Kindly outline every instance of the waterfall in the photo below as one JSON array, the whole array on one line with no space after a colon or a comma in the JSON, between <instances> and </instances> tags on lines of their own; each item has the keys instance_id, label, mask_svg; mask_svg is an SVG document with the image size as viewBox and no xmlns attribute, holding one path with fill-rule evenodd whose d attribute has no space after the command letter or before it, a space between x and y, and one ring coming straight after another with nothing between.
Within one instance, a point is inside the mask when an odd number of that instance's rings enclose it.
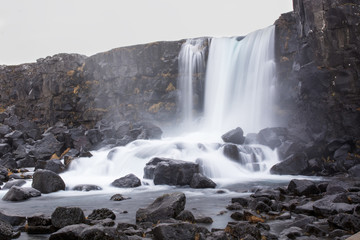
<instances>
[{"instance_id":1,"label":"waterfall","mask_svg":"<svg viewBox=\"0 0 360 240\"><path fill-rule=\"evenodd\" d=\"M239 41L237 38L214 38L211 42L208 59L206 76L205 105L203 123L206 129L225 131L240 126L247 132L257 132L263 128L273 126L273 105L275 94L275 81L274 38L275 26L270 26L268 28L251 33Z\"/></svg>"},{"instance_id":2,"label":"waterfall","mask_svg":"<svg viewBox=\"0 0 360 240\"><path fill-rule=\"evenodd\" d=\"M189 40L183 44L179 57L179 86L181 90L181 98L184 123L195 126L196 131L191 131L181 136L164 138L160 140L136 140L123 147L118 147L111 150L94 151L92 159L82 158L73 161L70 170L62 175L66 183L70 188L77 184L89 183L99 185L106 189L113 180L127 174L132 173L141 178L145 164L154 157L164 157L198 163L205 175L214 179L217 184L226 182L231 183L268 178L280 178L268 174L270 167L279 161L276 152L265 146L259 145L234 145L240 155L235 160L225 156L224 151L226 146L221 139L221 135L228 130L240 126L247 132L256 132L262 128L273 125L272 105L275 94L274 33L274 26L254 32L243 38L212 38L209 51L206 74L204 110L202 120L194 123L195 93L193 87L199 79L198 73L204 72L205 62L205 56L204 43L201 39ZM186 124L184 129L190 130Z\"/></svg>"},{"instance_id":3,"label":"waterfall","mask_svg":"<svg viewBox=\"0 0 360 240\"><path fill-rule=\"evenodd\" d=\"M181 97L180 101L182 115L182 119L184 126L189 127L194 121L194 109L195 103L193 87L196 83L196 82L201 80L199 74L205 72L205 39L199 39L188 39L182 46L181 50L179 54L179 77L178 81L181 92Z\"/></svg>"}]
</instances>

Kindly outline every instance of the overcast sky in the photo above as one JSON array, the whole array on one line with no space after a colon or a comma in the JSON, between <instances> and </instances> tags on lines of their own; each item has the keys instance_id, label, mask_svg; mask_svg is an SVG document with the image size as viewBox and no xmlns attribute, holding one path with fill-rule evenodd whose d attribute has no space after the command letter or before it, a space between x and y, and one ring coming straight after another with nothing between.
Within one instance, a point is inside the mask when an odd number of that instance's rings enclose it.
<instances>
[{"instance_id":1,"label":"overcast sky","mask_svg":"<svg viewBox=\"0 0 360 240\"><path fill-rule=\"evenodd\" d=\"M208 36L214 37L244 35L255 30L271 25L281 14L292 10L292 0L139 0L4 0L0 0L0 64L16 64L36 61L36 59L59 53L80 53L88 56L117 47L164 40L177 40L185 38Z\"/></svg>"}]
</instances>

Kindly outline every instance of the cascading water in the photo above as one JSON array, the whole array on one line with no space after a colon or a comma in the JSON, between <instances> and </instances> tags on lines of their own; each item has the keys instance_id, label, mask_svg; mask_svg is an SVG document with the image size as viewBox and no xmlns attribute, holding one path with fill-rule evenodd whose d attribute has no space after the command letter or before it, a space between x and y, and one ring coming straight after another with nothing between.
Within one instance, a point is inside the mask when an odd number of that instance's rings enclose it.
<instances>
[{"instance_id":1,"label":"cascading water","mask_svg":"<svg viewBox=\"0 0 360 240\"><path fill-rule=\"evenodd\" d=\"M240 155L237 160L232 160L224 155L224 145L220 137L224 131L239 126L248 132L258 130L271 124L271 116L270 111L273 92L274 78L273 44L274 32L274 26L252 33L240 41L235 38L228 38L212 39L207 67L204 117L197 128L202 130L177 137L167 138L160 140L137 140L123 147L118 147L111 150L96 151L91 159L83 158L78 159L73 162L70 170L62 175L68 187L78 184L89 183L99 185L106 189L113 180L127 174L132 173L141 178L145 164L154 157L163 157L188 161L199 163L203 173L215 180L218 185L222 183L233 183L237 181L247 181L251 179L272 178L267 173L271 166L275 164L278 160L276 152L264 146L258 145L252 145L236 146ZM179 56L180 74L179 80L183 94L182 99L184 103L183 109L185 122L193 120L193 78L201 69L204 65L204 53L200 47L201 43L196 40L189 40L184 45Z\"/></svg>"},{"instance_id":2,"label":"cascading water","mask_svg":"<svg viewBox=\"0 0 360 240\"><path fill-rule=\"evenodd\" d=\"M182 115L183 125L187 127L191 126L194 120L194 96L193 86L199 79L199 73L205 72L205 54L204 39L188 39L182 46L181 50L179 54L179 87L181 91L181 97L180 102Z\"/></svg>"},{"instance_id":3,"label":"cascading water","mask_svg":"<svg viewBox=\"0 0 360 240\"><path fill-rule=\"evenodd\" d=\"M263 128L273 126L272 108L275 95L275 78L274 43L274 31L275 27L272 26L265 29L254 32L239 41L235 38L218 38L212 39L207 66L205 98L205 105L203 122L205 129L210 129L217 130L221 132L240 126L247 132L257 132Z\"/></svg>"}]
</instances>

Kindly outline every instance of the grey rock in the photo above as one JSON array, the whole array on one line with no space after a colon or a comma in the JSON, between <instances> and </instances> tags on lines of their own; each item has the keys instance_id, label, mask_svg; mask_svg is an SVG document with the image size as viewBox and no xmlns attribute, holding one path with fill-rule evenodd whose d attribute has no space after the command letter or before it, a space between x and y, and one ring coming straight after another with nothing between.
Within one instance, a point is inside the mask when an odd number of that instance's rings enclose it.
<instances>
[{"instance_id":1,"label":"grey rock","mask_svg":"<svg viewBox=\"0 0 360 240\"><path fill-rule=\"evenodd\" d=\"M65 190L65 184L61 177L57 174L51 171L47 170L41 170L39 169L34 173L33 178L32 187L38 190L42 193L48 193L55 192L61 190Z\"/></svg>"},{"instance_id":2,"label":"grey rock","mask_svg":"<svg viewBox=\"0 0 360 240\"><path fill-rule=\"evenodd\" d=\"M80 224L85 222L85 217L83 212L80 208L76 207L57 207L53 213L52 212L51 219L52 225L57 228L63 228L66 226L77 224Z\"/></svg>"},{"instance_id":3,"label":"grey rock","mask_svg":"<svg viewBox=\"0 0 360 240\"><path fill-rule=\"evenodd\" d=\"M8 191L3 197L2 200L7 201L21 201L26 200L32 197L36 197L41 196L41 192L33 188L24 188L16 186L12 186Z\"/></svg>"}]
</instances>

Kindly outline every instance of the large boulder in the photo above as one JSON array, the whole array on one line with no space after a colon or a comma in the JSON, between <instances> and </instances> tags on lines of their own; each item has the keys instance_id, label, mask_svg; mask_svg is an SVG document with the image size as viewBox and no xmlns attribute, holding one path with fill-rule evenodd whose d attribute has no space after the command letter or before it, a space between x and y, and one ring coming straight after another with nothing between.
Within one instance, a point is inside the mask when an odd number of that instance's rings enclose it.
<instances>
[{"instance_id":1,"label":"large boulder","mask_svg":"<svg viewBox=\"0 0 360 240\"><path fill-rule=\"evenodd\" d=\"M65 240L63 239L70 240L78 240L80 239L80 235L85 228L89 227L88 225L84 224L75 224L73 225L67 226L62 228L56 232L51 234L49 238L49 240Z\"/></svg>"},{"instance_id":2,"label":"large boulder","mask_svg":"<svg viewBox=\"0 0 360 240\"><path fill-rule=\"evenodd\" d=\"M181 186L186 185L190 185L192 178L195 173L199 173L199 165L195 163L178 160L162 158L154 158L147 164L144 170L146 176L152 177L150 176L153 171L153 176L154 184L157 185L165 184L168 185L179 185Z\"/></svg>"},{"instance_id":3,"label":"large boulder","mask_svg":"<svg viewBox=\"0 0 360 240\"><path fill-rule=\"evenodd\" d=\"M38 160L36 163L35 170L40 169L49 170L54 172L58 174L64 171L66 167L65 166L59 159L53 159L46 161L42 160Z\"/></svg>"},{"instance_id":4,"label":"large boulder","mask_svg":"<svg viewBox=\"0 0 360 240\"><path fill-rule=\"evenodd\" d=\"M58 141L55 136L51 133L46 133L48 134L44 134L44 136L42 139L35 142L34 147L31 151L32 155L33 155L38 159L43 160L47 160L51 158L51 156L55 153L59 155L61 154L61 150L64 144Z\"/></svg>"},{"instance_id":5,"label":"large boulder","mask_svg":"<svg viewBox=\"0 0 360 240\"><path fill-rule=\"evenodd\" d=\"M111 183L111 185L116 187L123 188L134 188L140 186L141 186L141 180L133 174L129 174L125 176L115 180Z\"/></svg>"},{"instance_id":6,"label":"large boulder","mask_svg":"<svg viewBox=\"0 0 360 240\"><path fill-rule=\"evenodd\" d=\"M341 213L336 215L328 217L328 222L330 226L352 232L359 232L360 230L360 216L355 215L353 214Z\"/></svg>"},{"instance_id":7,"label":"large boulder","mask_svg":"<svg viewBox=\"0 0 360 240\"><path fill-rule=\"evenodd\" d=\"M80 224L85 222L85 216L83 212L80 208L76 207L57 207L53 213L52 212L51 219L52 225L57 228L62 228L66 226L77 224Z\"/></svg>"},{"instance_id":8,"label":"large boulder","mask_svg":"<svg viewBox=\"0 0 360 240\"><path fill-rule=\"evenodd\" d=\"M186 197L184 193L178 192L169 194L165 194L159 197L151 204L145 208L140 208L136 213L136 222L151 222L156 223L160 220L168 219L171 218L175 218L180 212L184 210L186 202Z\"/></svg>"},{"instance_id":9,"label":"large boulder","mask_svg":"<svg viewBox=\"0 0 360 240\"><path fill-rule=\"evenodd\" d=\"M16 186L12 186L8 191L3 197L2 200L7 201L21 201L26 200L32 197L36 197L41 196L41 192L33 188L24 188Z\"/></svg>"},{"instance_id":10,"label":"large boulder","mask_svg":"<svg viewBox=\"0 0 360 240\"><path fill-rule=\"evenodd\" d=\"M108 218L113 219L113 221L116 217L114 213L114 212L109 209L105 208L101 208L103 209L97 209L93 210L93 212L89 215L87 219L92 220L102 220Z\"/></svg>"},{"instance_id":11,"label":"large boulder","mask_svg":"<svg viewBox=\"0 0 360 240\"><path fill-rule=\"evenodd\" d=\"M134 124L133 128L130 132L133 138L138 139L161 139L162 133L163 133L161 129L157 126L149 122L141 122Z\"/></svg>"},{"instance_id":12,"label":"large boulder","mask_svg":"<svg viewBox=\"0 0 360 240\"><path fill-rule=\"evenodd\" d=\"M32 187L38 190L42 193L48 193L55 192L61 190L65 190L65 184L62 178L57 174L51 171L47 170L41 170L39 169L34 173L33 178Z\"/></svg>"},{"instance_id":13,"label":"large boulder","mask_svg":"<svg viewBox=\"0 0 360 240\"><path fill-rule=\"evenodd\" d=\"M265 145L273 149L274 149L280 146L283 141L285 141L288 131L286 128L277 127L275 128L267 128L260 130L260 132L258 134L258 142L263 145Z\"/></svg>"},{"instance_id":14,"label":"large boulder","mask_svg":"<svg viewBox=\"0 0 360 240\"><path fill-rule=\"evenodd\" d=\"M193 188L214 188L216 187L216 183L215 183L209 178L208 178L200 173L195 173L192 178L192 179L190 183L190 187Z\"/></svg>"},{"instance_id":15,"label":"large boulder","mask_svg":"<svg viewBox=\"0 0 360 240\"><path fill-rule=\"evenodd\" d=\"M261 234L259 229L247 222L240 222L232 223L234 222L229 222L225 229L225 231L237 239L248 239L246 238L253 239L261 239ZM253 238L248 238L251 237Z\"/></svg>"},{"instance_id":16,"label":"large boulder","mask_svg":"<svg viewBox=\"0 0 360 240\"><path fill-rule=\"evenodd\" d=\"M320 191L314 182L313 182L309 180L304 180L294 179L292 180L291 180L288 186L288 191L298 196L303 196L301 195L308 196L315 195L320 193Z\"/></svg>"},{"instance_id":17,"label":"large boulder","mask_svg":"<svg viewBox=\"0 0 360 240\"><path fill-rule=\"evenodd\" d=\"M24 185L25 183L26 185L26 181L22 179L17 179L19 180L13 180L8 182L3 186L2 190L9 189L13 186L17 186L20 187Z\"/></svg>"},{"instance_id":18,"label":"large boulder","mask_svg":"<svg viewBox=\"0 0 360 240\"><path fill-rule=\"evenodd\" d=\"M164 223L157 225L153 230L153 232L155 239L160 240L176 239L187 240L200 239L199 235L203 235L201 239L205 239L205 235L210 232L204 227L189 223Z\"/></svg>"},{"instance_id":19,"label":"large boulder","mask_svg":"<svg viewBox=\"0 0 360 240\"><path fill-rule=\"evenodd\" d=\"M308 163L306 154L302 153L298 153L290 156L283 161L274 165L270 170L271 175L272 174L285 175L298 175L302 174L306 171L308 167Z\"/></svg>"},{"instance_id":20,"label":"large boulder","mask_svg":"<svg viewBox=\"0 0 360 240\"><path fill-rule=\"evenodd\" d=\"M12 226L8 223L4 221L0 220L0 239L3 240L11 240L11 239L19 237L20 233L21 232L15 232Z\"/></svg>"},{"instance_id":21,"label":"large boulder","mask_svg":"<svg viewBox=\"0 0 360 240\"><path fill-rule=\"evenodd\" d=\"M11 151L11 146L9 144L5 143L0 143L0 157L1 157L7 153Z\"/></svg>"},{"instance_id":22,"label":"large boulder","mask_svg":"<svg viewBox=\"0 0 360 240\"><path fill-rule=\"evenodd\" d=\"M238 127L235 129L231 130L220 137L222 138L224 142L228 143L239 144L243 144L245 140L245 138L243 134L243 130L239 127Z\"/></svg>"}]
</instances>

